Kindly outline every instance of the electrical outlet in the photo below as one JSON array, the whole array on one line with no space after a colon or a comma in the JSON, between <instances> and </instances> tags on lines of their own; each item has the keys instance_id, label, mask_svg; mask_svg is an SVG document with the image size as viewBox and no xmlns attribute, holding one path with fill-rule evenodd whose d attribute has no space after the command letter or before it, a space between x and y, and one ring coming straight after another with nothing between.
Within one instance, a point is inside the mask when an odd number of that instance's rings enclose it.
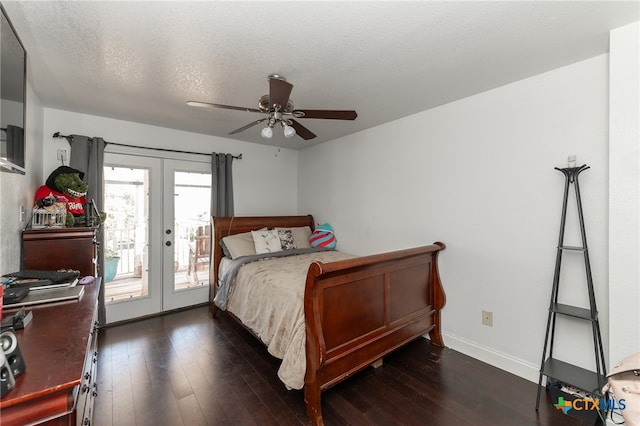
<instances>
[{"instance_id":1,"label":"electrical outlet","mask_svg":"<svg viewBox=\"0 0 640 426\"><path fill-rule=\"evenodd\" d=\"M485 325L492 327L493 325L493 312L489 311L484 311L483 309L482 314L482 324Z\"/></svg>"},{"instance_id":2,"label":"electrical outlet","mask_svg":"<svg viewBox=\"0 0 640 426\"><path fill-rule=\"evenodd\" d=\"M62 161L64 163L67 159L67 151L63 149L58 149L57 152L57 159L58 161Z\"/></svg>"}]
</instances>

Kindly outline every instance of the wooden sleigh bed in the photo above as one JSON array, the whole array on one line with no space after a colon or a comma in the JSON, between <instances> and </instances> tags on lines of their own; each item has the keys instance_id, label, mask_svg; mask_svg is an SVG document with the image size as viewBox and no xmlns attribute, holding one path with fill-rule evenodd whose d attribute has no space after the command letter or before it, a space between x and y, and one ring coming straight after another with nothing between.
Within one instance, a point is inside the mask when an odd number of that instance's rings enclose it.
<instances>
[{"instance_id":1,"label":"wooden sleigh bed","mask_svg":"<svg viewBox=\"0 0 640 426\"><path fill-rule=\"evenodd\" d=\"M438 255L445 247L444 243L437 242L432 245L324 263L315 260L308 268L304 290L304 328L306 336L306 371L304 375L304 399L308 416L315 425L323 425L320 393L370 365L379 365L386 354L427 333L434 344L442 346L440 311L445 304L445 297L438 271ZM263 228L288 228L308 226L314 230L314 218L309 216L213 217L213 254L210 272L210 308L214 316L218 309L215 303L219 266L224 254L219 242L225 237Z\"/></svg>"}]
</instances>

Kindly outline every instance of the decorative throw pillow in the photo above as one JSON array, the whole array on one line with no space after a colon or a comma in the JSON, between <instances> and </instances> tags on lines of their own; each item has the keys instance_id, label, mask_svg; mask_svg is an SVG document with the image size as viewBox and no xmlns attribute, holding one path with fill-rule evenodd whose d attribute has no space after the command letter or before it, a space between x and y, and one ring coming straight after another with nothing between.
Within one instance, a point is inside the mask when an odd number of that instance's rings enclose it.
<instances>
[{"instance_id":1,"label":"decorative throw pillow","mask_svg":"<svg viewBox=\"0 0 640 426\"><path fill-rule=\"evenodd\" d=\"M309 239L310 244L312 247L331 248L335 248L337 243L332 227L327 223L321 224L323 225L318 225L311 235Z\"/></svg>"},{"instance_id":2,"label":"decorative throw pillow","mask_svg":"<svg viewBox=\"0 0 640 426\"><path fill-rule=\"evenodd\" d=\"M311 230L309 226L301 226L303 227L280 228L274 228L279 231L284 230L291 230L295 244L297 249L304 248L311 248L311 245L309 243L309 238L311 234Z\"/></svg>"},{"instance_id":3,"label":"decorative throw pillow","mask_svg":"<svg viewBox=\"0 0 640 426\"><path fill-rule=\"evenodd\" d=\"M277 231L280 239L282 250L292 250L297 248L292 231L289 229L278 229Z\"/></svg>"},{"instance_id":4,"label":"decorative throw pillow","mask_svg":"<svg viewBox=\"0 0 640 426\"><path fill-rule=\"evenodd\" d=\"M271 230L267 230L251 231L252 237L254 242L256 254L270 253L275 252L282 251L282 247L279 235L277 231L275 229Z\"/></svg>"}]
</instances>

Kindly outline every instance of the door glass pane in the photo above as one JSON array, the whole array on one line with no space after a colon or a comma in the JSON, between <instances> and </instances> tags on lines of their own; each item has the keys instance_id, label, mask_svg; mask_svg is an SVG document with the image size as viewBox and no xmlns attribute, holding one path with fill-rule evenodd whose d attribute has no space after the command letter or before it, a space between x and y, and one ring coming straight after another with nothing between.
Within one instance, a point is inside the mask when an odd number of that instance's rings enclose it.
<instances>
[{"instance_id":1,"label":"door glass pane","mask_svg":"<svg viewBox=\"0 0 640 426\"><path fill-rule=\"evenodd\" d=\"M211 174L177 171L174 175L174 230L175 234L174 255L174 290L180 290L208 285L210 246L210 213Z\"/></svg>"},{"instance_id":2,"label":"door glass pane","mask_svg":"<svg viewBox=\"0 0 640 426\"><path fill-rule=\"evenodd\" d=\"M105 266L104 270L105 294L105 303L111 303L149 296L148 275L148 232L149 188L149 171L145 169L108 166L104 168L105 194L105 210L107 214L107 218L104 224L105 238Z\"/></svg>"}]
</instances>

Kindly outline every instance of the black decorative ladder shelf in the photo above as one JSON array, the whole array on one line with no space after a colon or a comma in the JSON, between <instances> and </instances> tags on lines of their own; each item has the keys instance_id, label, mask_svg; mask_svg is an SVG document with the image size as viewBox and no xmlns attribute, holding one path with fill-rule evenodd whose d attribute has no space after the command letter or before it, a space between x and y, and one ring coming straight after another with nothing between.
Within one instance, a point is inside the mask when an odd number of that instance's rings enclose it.
<instances>
[{"instance_id":1,"label":"black decorative ladder shelf","mask_svg":"<svg viewBox=\"0 0 640 426\"><path fill-rule=\"evenodd\" d=\"M583 165L578 167L560 168L554 168L564 173L565 179L564 196L553 283L548 313L548 318L537 391L536 410L539 409L543 377L547 377L597 395L601 395L601 390L605 383L606 368L597 310L587 243L578 179L579 174L590 167ZM595 357L596 371L591 371L560 360L553 357L554 336L556 329L556 319L558 315L576 318L591 322ZM559 303L558 298L562 257L564 252L583 252L586 275L589 304L589 309ZM564 237L569 193L572 185L576 198L578 215L580 226L582 243L582 247L564 246Z\"/></svg>"}]
</instances>

